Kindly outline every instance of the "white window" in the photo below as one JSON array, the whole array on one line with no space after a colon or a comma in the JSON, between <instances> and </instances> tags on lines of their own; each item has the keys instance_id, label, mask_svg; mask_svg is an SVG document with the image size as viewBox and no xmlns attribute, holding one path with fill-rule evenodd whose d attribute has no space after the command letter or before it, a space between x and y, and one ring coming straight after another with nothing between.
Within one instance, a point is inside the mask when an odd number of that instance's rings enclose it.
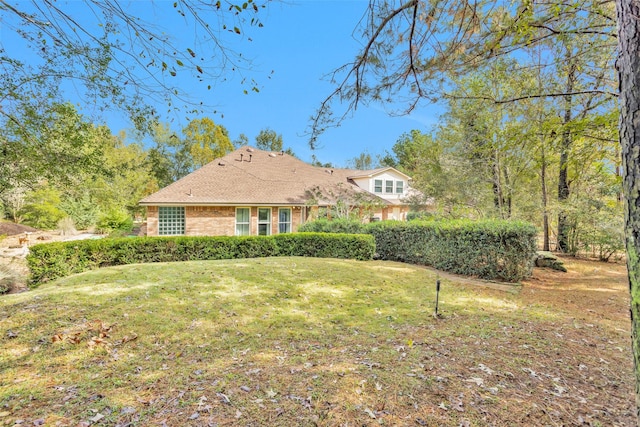
<instances>
[{"instance_id":1,"label":"white window","mask_svg":"<svg viewBox=\"0 0 640 427\"><path fill-rule=\"evenodd\" d=\"M403 193L404 185L404 181L396 181L396 192L397 194L401 194Z\"/></svg>"},{"instance_id":2,"label":"white window","mask_svg":"<svg viewBox=\"0 0 640 427\"><path fill-rule=\"evenodd\" d=\"M185 207L159 207L158 230L158 235L185 235Z\"/></svg>"},{"instance_id":3,"label":"white window","mask_svg":"<svg viewBox=\"0 0 640 427\"><path fill-rule=\"evenodd\" d=\"M250 233L250 208L236 208L236 236L249 235Z\"/></svg>"},{"instance_id":4,"label":"white window","mask_svg":"<svg viewBox=\"0 0 640 427\"><path fill-rule=\"evenodd\" d=\"M381 180L376 179L375 181L374 179L374 192L377 193L382 193L382 191L383 181Z\"/></svg>"},{"instance_id":5,"label":"white window","mask_svg":"<svg viewBox=\"0 0 640 427\"><path fill-rule=\"evenodd\" d=\"M279 233L291 233L291 208L280 208L278 217L279 223Z\"/></svg>"},{"instance_id":6,"label":"white window","mask_svg":"<svg viewBox=\"0 0 640 427\"><path fill-rule=\"evenodd\" d=\"M385 183L385 193L393 193L394 186L394 182L391 180L386 180Z\"/></svg>"},{"instance_id":7,"label":"white window","mask_svg":"<svg viewBox=\"0 0 640 427\"><path fill-rule=\"evenodd\" d=\"M271 216L272 212L271 208L258 208L258 235L271 235Z\"/></svg>"}]
</instances>

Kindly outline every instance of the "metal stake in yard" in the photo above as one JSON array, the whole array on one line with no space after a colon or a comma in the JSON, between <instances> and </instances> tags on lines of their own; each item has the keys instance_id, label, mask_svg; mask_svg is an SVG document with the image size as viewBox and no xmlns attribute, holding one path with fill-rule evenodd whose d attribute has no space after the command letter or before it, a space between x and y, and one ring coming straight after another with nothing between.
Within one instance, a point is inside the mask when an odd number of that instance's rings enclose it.
<instances>
[{"instance_id":1,"label":"metal stake in yard","mask_svg":"<svg viewBox=\"0 0 640 427\"><path fill-rule=\"evenodd\" d=\"M438 311L439 297L440 287L441 283L439 277L436 282L436 298L435 311L434 315L437 319L438 315Z\"/></svg>"}]
</instances>

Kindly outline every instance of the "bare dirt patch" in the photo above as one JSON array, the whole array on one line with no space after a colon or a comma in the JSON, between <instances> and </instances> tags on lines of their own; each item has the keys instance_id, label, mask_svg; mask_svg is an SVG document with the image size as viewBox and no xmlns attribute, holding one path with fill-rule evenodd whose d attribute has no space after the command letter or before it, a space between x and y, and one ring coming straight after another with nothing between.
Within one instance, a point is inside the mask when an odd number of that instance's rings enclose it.
<instances>
[{"instance_id":1,"label":"bare dirt patch","mask_svg":"<svg viewBox=\"0 0 640 427\"><path fill-rule=\"evenodd\" d=\"M29 226L14 223L10 222L0 222L0 235L13 236L27 232L34 232L38 231L38 230Z\"/></svg>"}]
</instances>

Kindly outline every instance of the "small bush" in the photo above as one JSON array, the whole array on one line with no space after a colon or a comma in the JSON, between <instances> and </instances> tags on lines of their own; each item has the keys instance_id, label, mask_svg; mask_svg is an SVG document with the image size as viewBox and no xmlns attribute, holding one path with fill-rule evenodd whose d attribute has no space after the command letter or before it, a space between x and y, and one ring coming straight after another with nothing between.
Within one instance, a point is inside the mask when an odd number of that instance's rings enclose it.
<instances>
[{"instance_id":1,"label":"small bush","mask_svg":"<svg viewBox=\"0 0 640 427\"><path fill-rule=\"evenodd\" d=\"M57 226L63 236L71 236L77 234L77 229L76 231L74 220L70 217L65 217L58 221Z\"/></svg>"},{"instance_id":2,"label":"small bush","mask_svg":"<svg viewBox=\"0 0 640 427\"><path fill-rule=\"evenodd\" d=\"M0 279L0 295L2 295L8 293L10 290L9 283L9 279Z\"/></svg>"},{"instance_id":3,"label":"small bush","mask_svg":"<svg viewBox=\"0 0 640 427\"><path fill-rule=\"evenodd\" d=\"M271 236L213 237L140 237L88 240L42 244L32 246L26 260L31 271L30 286L35 287L42 283L62 277L101 267L138 263L249 258L279 256L299 256L365 259L372 259L375 249L373 236L365 235L297 233Z\"/></svg>"},{"instance_id":4,"label":"small bush","mask_svg":"<svg viewBox=\"0 0 640 427\"><path fill-rule=\"evenodd\" d=\"M133 229L133 219L126 211L118 209L112 209L105 213L101 214L96 225L99 232L108 234L117 231L128 233Z\"/></svg>"}]
</instances>

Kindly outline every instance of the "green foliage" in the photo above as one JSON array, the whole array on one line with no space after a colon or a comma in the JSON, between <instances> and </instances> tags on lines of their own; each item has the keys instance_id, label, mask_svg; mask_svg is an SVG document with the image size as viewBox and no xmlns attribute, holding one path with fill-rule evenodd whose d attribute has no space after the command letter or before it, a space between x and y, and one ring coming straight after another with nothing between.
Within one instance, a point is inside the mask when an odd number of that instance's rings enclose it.
<instances>
[{"instance_id":1,"label":"green foliage","mask_svg":"<svg viewBox=\"0 0 640 427\"><path fill-rule=\"evenodd\" d=\"M445 271L479 277L485 279L497 279L514 282L530 275L536 247L536 229L531 224L514 221L501 221L497 220L485 221L456 220L452 221L416 221L406 222L388 221L373 223L368 226L368 231L375 236L377 256L382 259L427 265Z\"/></svg>"},{"instance_id":2,"label":"green foliage","mask_svg":"<svg viewBox=\"0 0 640 427\"><path fill-rule=\"evenodd\" d=\"M255 139L256 143L256 147L262 150L275 152L283 150L283 139L281 134L278 134L273 130L269 128L261 129Z\"/></svg>"},{"instance_id":3,"label":"green foliage","mask_svg":"<svg viewBox=\"0 0 640 427\"><path fill-rule=\"evenodd\" d=\"M536 229L531 224L515 221L492 220L488 221L452 220L445 221L432 218L421 220L417 217L410 222L388 221L376 222L367 224L341 219L334 220L320 219L308 222L300 226L299 231L326 233L346 232L371 234L375 237L376 257L385 260L406 262L414 264L428 265L441 270L488 279L497 279L514 282L530 275L536 248Z\"/></svg>"},{"instance_id":4,"label":"green foliage","mask_svg":"<svg viewBox=\"0 0 640 427\"><path fill-rule=\"evenodd\" d=\"M101 214L96 225L99 232L105 233L109 233L116 231L130 232L133 228L133 220L127 212L121 209L117 209L113 208L105 213Z\"/></svg>"},{"instance_id":5,"label":"green foliage","mask_svg":"<svg viewBox=\"0 0 640 427\"><path fill-rule=\"evenodd\" d=\"M33 227L41 229L54 229L60 219L66 215L58 207L60 203L60 193L55 189L48 187L43 187L27 194L25 200L25 205L20 214L24 219L24 223Z\"/></svg>"},{"instance_id":6,"label":"green foliage","mask_svg":"<svg viewBox=\"0 0 640 427\"><path fill-rule=\"evenodd\" d=\"M151 173L157 181L158 186L162 188L183 177L193 170L193 162L186 146L175 133L171 129L169 124L165 123L156 123L152 126L151 133L151 137L155 145L147 151L147 162L151 170Z\"/></svg>"},{"instance_id":7,"label":"green foliage","mask_svg":"<svg viewBox=\"0 0 640 427\"><path fill-rule=\"evenodd\" d=\"M619 203L612 203L608 205L600 203L598 208L593 208L588 211L579 214L574 211L570 212L577 222L577 226L573 230L579 230L579 233L572 233L570 241L572 247L576 247L576 252L587 253L592 255L603 261L608 261L613 255L624 253L625 245L623 221L625 216L621 212L621 207Z\"/></svg>"},{"instance_id":8,"label":"green foliage","mask_svg":"<svg viewBox=\"0 0 640 427\"><path fill-rule=\"evenodd\" d=\"M16 278L15 278L13 273L8 268L3 265L0 265L0 295L7 293L11 290L12 284L15 283ZM0 235L0 242L7 236L4 235Z\"/></svg>"},{"instance_id":9,"label":"green foliage","mask_svg":"<svg viewBox=\"0 0 640 427\"><path fill-rule=\"evenodd\" d=\"M408 221L419 220L435 220L436 216L433 214L429 212L423 211L411 211L407 213L407 219Z\"/></svg>"},{"instance_id":10,"label":"green foliage","mask_svg":"<svg viewBox=\"0 0 640 427\"><path fill-rule=\"evenodd\" d=\"M23 219L21 215L25 203L26 189L19 187L9 188L4 191L0 191L0 208L2 209L0 212L0 219L7 218L16 223L21 223Z\"/></svg>"},{"instance_id":11,"label":"green foliage","mask_svg":"<svg viewBox=\"0 0 640 427\"><path fill-rule=\"evenodd\" d=\"M143 237L88 240L34 245L30 249L27 261L31 274L30 282L33 287L50 280L101 267L137 263L249 258L279 256L303 256L345 258L363 260L372 259L375 248L374 239L370 236L362 235L301 233L270 236L210 237Z\"/></svg>"},{"instance_id":12,"label":"green foliage","mask_svg":"<svg viewBox=\"0 0 640 427\"><path fill-rule=\"evenodd\" d=\"M25 106L13 112L13 116L3 115L0 119L0 138L3 142L0 152L0 193L15 187L33 188L34 184L46 180L50 185L66 184L83 171L99 172L102 168L102 138L105 128L93 125L77 112L76 108L68 102L30 108Z\"/></svg>"},{"instance_id":13,"label":"green foliage","mask_svg":"<svg viewBox=\"0 0 640 427\"><path fill-rule=\"evenodd\" d=\"M69 197L63 200L60 204L60 209L72 219L77 229L85 230L96 224L100 213L99 209L95 202L92 201L88 192L84 192L76 198Z\"/></svg>"},{"instance_id":14,"label":"green foliage","mask_svg":"<svg viewBox=\"0 0 640 427\"><path fill-rule=\"evenodd\" d=\"M359 234L366 233L366 226L361 221L347 218L340 218L332 220L329 220L325 218L320 218L314 221L309 221L301 225L298 229L299 232L309 232L332 233L344 233Z\"/></svg>"},{"instance_id":15,"label":"green foliage","mask_svg":"<svg viewBox=\"0 0 640 427\"><path fill-rule=\"evenodd\" d=\"M185 136L184 143L187 150L190 155L195 168L200 167L232 151L234 147L228 135L227 129L223 126L215 124L213 120L205 117L206 118L191 120L183 130Z\"/></svg>"},{"instance_id":16,"label":"green foliage","mask_svg":"<svg viewBox=\"0 0 640 427\"><path fill-rule=\"evenodd\" d=\"M375 167L373 162L372 157L368 152L363 152L358 156L351 159L346 162L351 167L358 170L367 170L372 169Z\"/></svg>"},{"instance_id":17,"label":"green foliage","mask_svg":"<svg viewBox=\"0 0 640 427\"><path fill-rule=\"evenodd\" d=\"M153 173L152 167L143 146L135 143L125 144L122 137L110 137L106 142L104 161L105 173L91 179L92 184L80 189L80 195L87 193L91 195L90 199L96 202L101 211L125 208L131 215L140 214L145 210L137 204L142 198L158 189L157 181Z\"/></svg>"},{"instance_id":18,"label":"green foliage","mask_svg":"<svg viewBox=\"0 0 640 427\"><path fill-rule=\"evenodd\" d=\"M327 233L309 232L301 232L299 233L292 233L280 234L273 236L279 249L279 255L284 256L301 256L335 258L363 260L368 260L372 259L375 249L375 242L372 236L330 232L332 234Z\"/></svg>"},{"instance_id":19,"label":"green foliage","mask_svg":"<svg viewBox=\"0 0 640 427\"><path fill-rule=\"evenodd\" d=\"M327 207L320 208L318 212L318 218L330 218L362 221L367 220L377 211L383 208L385 204L379 197L367 192L355 191L349 186L342 182L333 186L327 187L315 186L306 190L307 206L327 205Z\"/></svg>"}]
</instances>

